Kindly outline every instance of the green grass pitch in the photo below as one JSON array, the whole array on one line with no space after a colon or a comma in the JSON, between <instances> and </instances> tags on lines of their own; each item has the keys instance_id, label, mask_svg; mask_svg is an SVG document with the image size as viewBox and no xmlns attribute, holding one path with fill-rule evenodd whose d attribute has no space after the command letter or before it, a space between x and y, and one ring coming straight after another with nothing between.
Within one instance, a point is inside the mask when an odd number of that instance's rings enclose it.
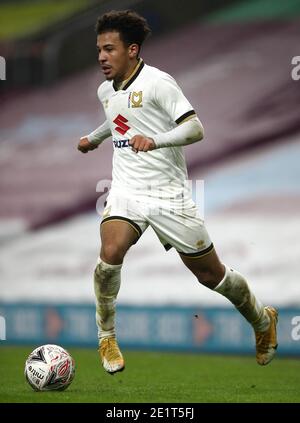
<instances>
[{"instance_id":1,"label":"green grass pitch","mask_svg":"<svg viewBox=\"0 0 300 423\"><path fill-rule=\"evenodd\" d=\"M300 363L298 359L277 358L269 365L265 367L258 366L255 361L255 357L210 355L162 352L142 352L124 351L126 366L125 371L112 376L105 373L100 364L97 351L90 349L68 348L76 363L76 372L74 381L65 392L34 392L25 380L23 372L25 360L34 347L11 347L1 345L0 350L0 402L37 403L51 402L56 403L81 403L88 402L111 403L125 403L129 402L138 403L179 403L206 403L210 402L223 403L244 403L248 402L261 403L300 402Z\"/></svg>"}]
</instances>

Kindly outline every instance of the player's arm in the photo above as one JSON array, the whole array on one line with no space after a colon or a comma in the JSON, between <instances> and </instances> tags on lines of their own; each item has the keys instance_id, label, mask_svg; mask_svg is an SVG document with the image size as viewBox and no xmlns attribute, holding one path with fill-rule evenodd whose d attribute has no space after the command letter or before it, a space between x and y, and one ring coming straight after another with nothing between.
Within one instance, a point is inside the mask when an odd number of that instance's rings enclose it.
<instances>
[{"instance_id":1,"label":"player's arm","mask_svg":"<svg viewBox=\"0 0 300 423\"><path fill-rule=\"evenodd\" d=\"M112 135L107 121L105 121L105 122L89 134L80 138L80 141L77 148L83 153L86 153L95 149L107 138Z\"/></svg>"},{"instance_id":2,"label":"player's arm","mask_svg":"<svg viewBox=\"0 0 300 423\"><path fill-rule=\"evenodd\" d=\"M168 132L154 135L152 138L155 144L155 148L183 146L191 144L198 141L202 140L204 136L204 130L202 125L199 119L195 116L189 119L178 126L169 131Z\"/></svg>"},{"instance_id":3,"label":"player's arm","mask_svg":"<svg viewBox=\"0 0 300 423\"><path fill-rule=\"evenodd\" d=\"M167 132L158 134L150 138L140 135L134 136L129 142L135 152L152 150L156 148L170 147L177 146L182 146L194 143L203 139L204 133L203 127L199 119L195 116Z\"/></svg>"}]
</instances>

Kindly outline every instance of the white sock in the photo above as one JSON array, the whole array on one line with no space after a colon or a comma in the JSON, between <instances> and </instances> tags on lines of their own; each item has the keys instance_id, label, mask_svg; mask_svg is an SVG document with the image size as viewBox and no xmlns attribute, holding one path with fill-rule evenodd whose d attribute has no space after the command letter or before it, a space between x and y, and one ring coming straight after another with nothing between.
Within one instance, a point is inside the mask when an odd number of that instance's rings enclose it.
<instances>
[{"instance_id":1,"label":"white sock","mask_svg":"<svg viewBox=\"0 0 300 423\"><path fill-rule=\"evenodd\" d=\"M98 329L98 335L99 341L104 338L107 337L115 336L115 312L116 300L120 287L120 283L121 279L120 276L122 264L116 265L107 264L99 258L94 273L94 290L96 298L96 322Z\"/></svg>"},{"instance_id":2,"label":"white sock","mask_svg":"<svg viewBox=\"0 0 300 423\"><path fill-rule=\"evenodd\" d=\"M254 296L249 287L245 278L238 272L230 268L225 265L225 274L223 279L214 290L221 294L231 301L238 310L253 327L255 331L262 332L266 331L270 324L270 319L261 302Z\"/></svg>"}]
</instances>

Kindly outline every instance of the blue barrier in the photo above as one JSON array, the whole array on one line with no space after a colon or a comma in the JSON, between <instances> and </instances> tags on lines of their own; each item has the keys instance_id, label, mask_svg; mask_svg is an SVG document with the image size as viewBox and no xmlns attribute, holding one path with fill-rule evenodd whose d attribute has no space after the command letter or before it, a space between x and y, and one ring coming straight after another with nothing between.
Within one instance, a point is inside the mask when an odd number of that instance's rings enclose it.
<instances>
[{"instance_id":1,"label":"blue barrier","mask_svg":"<svg viewBox=\"0 0 300 423\"><path fill-rule=\"evenodd\" d=\"M172 306L132 306L118 305L117 330L119 343L123 348L205 352L232 353L254 353L254 335L252 329L237 311L233 308L203 308ZM59 304L61 305L15 303L17 304L0 303L0 316L4 317L6 326L6 340L0 344L36 344L53 343L65 346L71 345L91 347L97 347L97 330L95 322L95 309L93 305ZM283 308L279 310L280 319L278 327L279 351L280 355L300 355L300 308Z\"/></svg>"}]
</instances>

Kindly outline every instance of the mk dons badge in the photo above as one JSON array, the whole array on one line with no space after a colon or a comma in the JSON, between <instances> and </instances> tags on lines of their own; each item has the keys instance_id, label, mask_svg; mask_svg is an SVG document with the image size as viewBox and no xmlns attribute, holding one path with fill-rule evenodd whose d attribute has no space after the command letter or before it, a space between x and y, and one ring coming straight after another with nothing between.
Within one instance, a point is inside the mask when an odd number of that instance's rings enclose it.
<instances>
[{"instance_id":1,"label":"mk dons badge","mask_svg":"<svg viewBox=\"0 0 300 423\"><path fill-rule=\"evenodd\" d=\"M132 108L134 108L143 107L142 102L142 95L143 95L142 91L136 92L135 93L134 91L130 93L130 103Z\"/></svg>"}]
</instances>

